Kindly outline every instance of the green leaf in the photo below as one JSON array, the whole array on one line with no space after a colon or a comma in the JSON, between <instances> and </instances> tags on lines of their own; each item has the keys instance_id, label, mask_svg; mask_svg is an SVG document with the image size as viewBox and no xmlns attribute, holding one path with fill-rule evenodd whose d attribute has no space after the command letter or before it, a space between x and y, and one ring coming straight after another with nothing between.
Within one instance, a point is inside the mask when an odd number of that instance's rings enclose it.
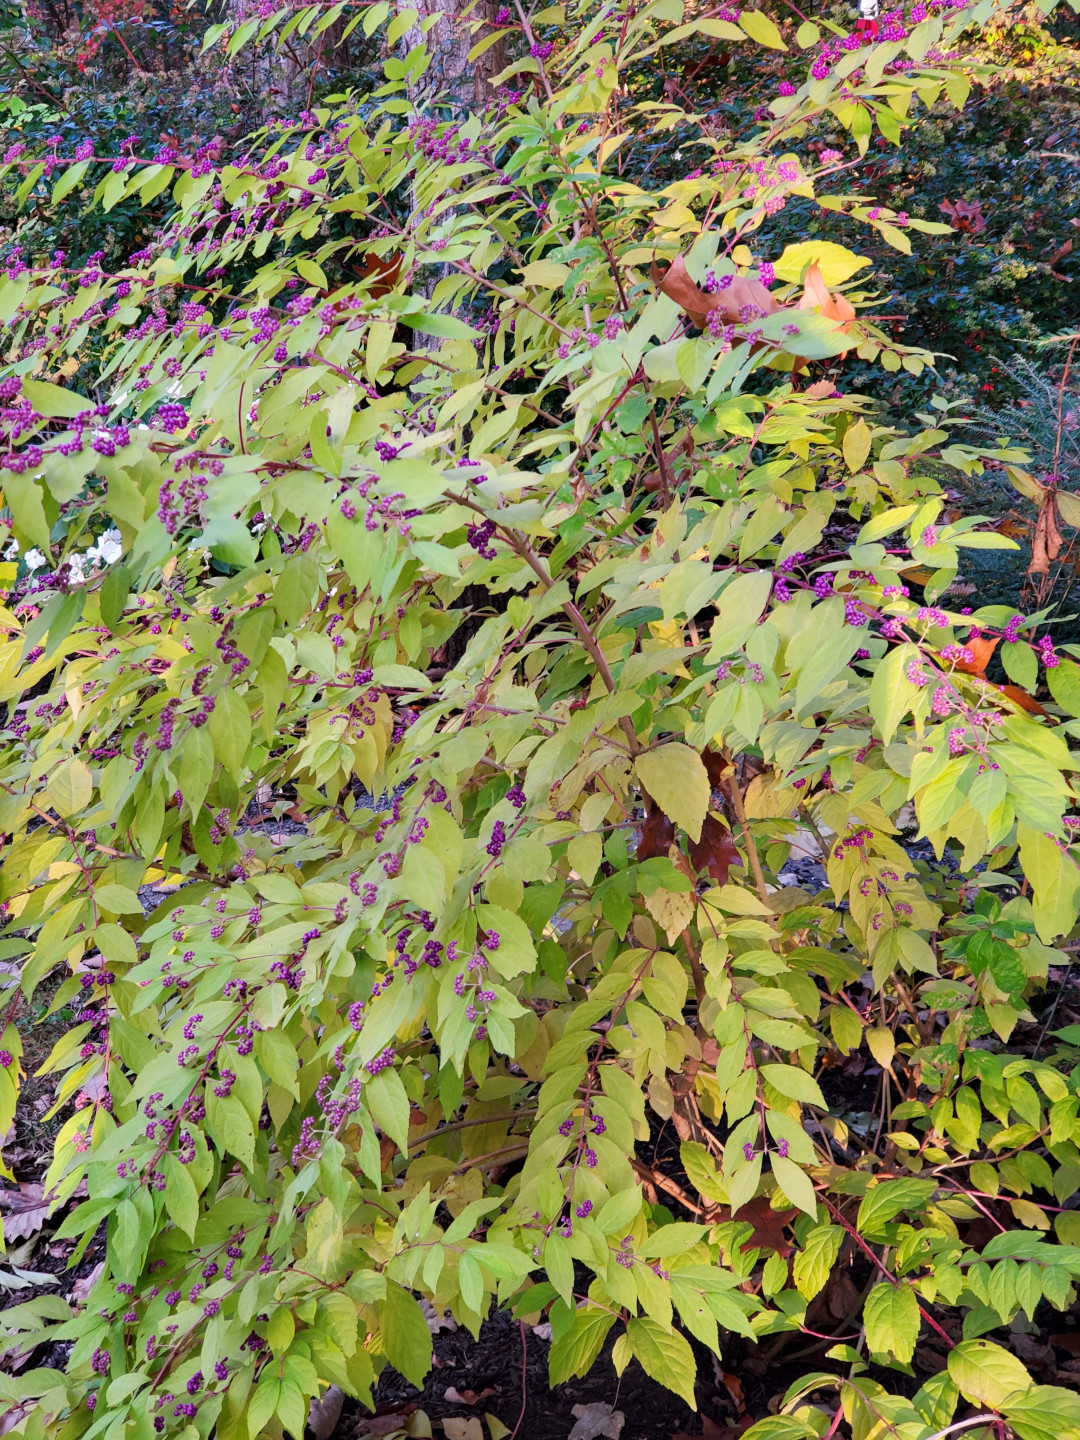
<instances>
[{"instance_id":1,"label":"green leaf","mask_svg":"<svg viewBox=\"0 0 1080 1440\"><path fill-rule=\"evenodd\" d=\"M400 1075L395 1068L389 1067L380 1071L366 1083L364 1096L374 1120L395 1143L403 1154L408 1152L408 1139L410 1104Z\"/></svg>"},{"instance_id":2,"label":"green leaf","mask_svg":"<svg viewBox=\"0 0 1080 1440\"><path fill-rule=\"evenodd\" d=\"M114 914L143 914L142 906L137 893L125 886L113 883L96 886L94 893L94 898L99 908Z\"/></svg>"},{"instance_id":3,"label":"green leaf","mask_svg":"<svg viewBox=\"0 0 1080 1440\"><path fill-rule=\"evenodd\" d=\"M760 1074L767 1084L784 1096L802 1103L827 1108L819 1085L812 1075L798 1067L786 1065L768 1064L760 1066Z\"/></svg>"},{"instance_id":4,"label":"green leaf","mask_svg":"<svg viewBox=\"0 0 1080 1440\"><path fill-rule=\"evenodd\" d=\"M793 1277L797 1288L806 1300L811 1300L824 1287L838 1256L844 1233L841 1227L827 1224L814 1228L807 1237L803 1249L795 1255L793 1263Z\"/></svg>"},{"instance_id":5,"label":"green leaf","mask_svg":"<svg viewBox=\"0 0 1080 1440\"><path fill-rule=\"evenodd\" d=\"M682 744L672 743L644 752L635 759L635 770L646 791L672 821L686 832L695 843L699 841L711 794L711 787L703 761L697 752Z\"/></svg>"},{"instance_id":6,"label":"green leaf","mask_svg":"<svg viewBox=\"0 0 1080 1440\"><path fill-rule=\"evenodd\" d=\"M967 1401L999 1409L1006 1398L1031 1389L1034 1383L1021 1361L1001 1346L985 1339L962 1340L948 1355L948 1374Z\"/></svg>"},{"instance_id":7,"label":"green leaf","mask_svg":"<svg viewBox=\"0 0 1080 1440\"><path fill-rule=\"evenodd\" d=\"M180 1163L175 1154L169 1153L164 1156L164 1166L166 1182L164 1196L166 1209L170 1218L193 1240L195 1229L199 1216L199 1206L198 1193L189 1167Z\"/></svg>"},{"instance_id":8,"label":"green leaf","mask_svg":"<svg viewBox=\"0 0 1080 1440\"><path fill-rule=\"evenodd\" d=\"M621 1191L610 1197L596 1214L596 1223L605 1235L623 1235L641 1211L642 1197L641 1188L635 1183L632 1187Z\"/></svg>"},{"instance_id":9,"label":"green leaf","mask_svg":"<svg viewBox=\"0 0 1080 1440\"><path fill-rule=\"evenodd\" d=\"M740 14L738 23L750 38L767 47L784 51L788 49L774 21L761 11L745 10Z\"/></svg>"},{"instance_id":10,"label":"green leaf","mask_svg":"<svg viewBox=\"0 0 1080 1440\"><path fill-rule=\"evenodd\" d=\"M1033 1385L1024 1392L1006 1399L1001 1407L1011 1427L1022 1440L1075 1440L1080 1433L1080 1397L1076 1391L1054 1386Z\"/></svg>"},{"instance_id":11,"label":"green leaf","mask_svg":"<svg viewBox=\"0 0 1080 1440\"><path fill-rule=\"evenodd\" d=\"M234 778L240 779L241 768L249 746L251 734L251 719L247 704L235 691L227 687L218 693L215 699L215 707L210 717L209 730L215 756Z\"/></svg>"},{"instance_id":12,"label":"green leaf","mask_svg":"<svg viewBox=\"0 0 1080 1440\"><path fill-rule=\"evenodd\" d=\"M908 1284L895 1284L885 1281L875 1286L867 1296L863 1317L869 1349L876 1355L888 1355L903 1364L910 1363L922 1321L914 1290Z\"/></svg>"},{"instance_id":13,"label":"green leaf","mask_svg":"<svg viewBox=\"0 0 1080 1440\"><path fill-rule=\"evenodd\" d=\"M544 1268L552 1285L569 1307L573 1304L574 1266L566 1241L556 1230L545 1241L543 1254Z\"/></svg>"},{"instance_id":14,"label":"green leaf","mask_svg":"<svg viewBox=\"0 0 1080 1440\"><path fill-rule=\"evenodd\" d=\"M114 564L107 574L102 584L100 595L100 612L102 620L109 630L115 633L125 608L133 580L132 572L123 564Z\"/></svg>"},{"instance_id":15,"label":"green leaf","mask_svg":"<svg viewBox=\"0 0 1080 1440\"><path fill-rule=\"evenodd\" d=\"M873 1186L866 1194L860 1204L856 1222L859 1232L867 1238L874 1238L882 1235L884 1225L905 1210L922 1212L936 1187L935 1182L915 1179L885 1180Z\"/></svg>"},{"instance_id":16,"label":"green leaf","mask_svg":"<svg viewBox=\"0 0 1080 1440\"><path fill-rule=\"evenodd\" d=\"M726 1190L723 1186L713 1157L704 1145L696 1142L683 1142L680 1147L680 1156L683 1167L689 1179L702 1198L715 1203L724 1203L727 1198Z\"/></svg>"},{"instance_id":17,"label":"green leaf","mask_svg":"<svg viewBox=\"0 0 1080 1440\"><path fill-rule=\"evenodd\" d=\"M811 1179L802 1168L791 1158L772 1152L770 1156L771 1168L781 1192L796 1206L812 1217L817 1217L817 1199Z\"/></svg>"},{"instance_id":18,"label":"green leaf","mask_svg":"<svg viewBox=\"0 0 1080 1440\"><path fill-rule=\"evenodd\" d=\"M296 628L312 604L318 585L318 564L312 551L291 556L287 561L274 586L273 599L274 607L283 625L291 629Z\"/></svg>"},{"instance_id":19,"label":"green leaf","mask_svg":"<svg viewBox=\"0 0 1080 1440\"><path fill-rule=\"evenodd\" d=\"M457 316L445 314L417 314L400 316L401 322L420 333L448 339L477 339L481 333Z\"/></svg>"},{"instance_id":20,"label":"green leaf","mask_svg":"<svg viewBox=\"0 0 1080 1440\"><path fill-rule=\"evenodd\" d=\"M22 391L26 398L30 400L34 409L42 416L60 418L72 418L93 408L92 402L78 393L48 382L23 379Z\"/></svg>"},{"instance_id":21,"label":"green leaf","mask_svg":"<svg viewBox=\"0 0 1080 1440\"><path fill-rule=\"evenodd\" d=\"M677 1332L666 1329L656 1321L648 1317L631 1319L627 1327L627 1336L633 1353L650 1377L682 1397L692 1409L697 1410L695 1391L696 1365L691 1347L682 1335Z\"/></svg>"},{"instance_id":22,"label":"green leaf","mask_svg":"<svg viewBox=\"0 0 1080 1440\"><path fill-rule=\"evenodd\" d=\"M33 545L37 547L48 557L50 551L50 525L45 515L42 490L35 482L31 472L18 473L3 469L1 481L4 501L11 510L16 531Z\"/></svg>"},{"instance_id":23,"label":"green leaf","mask_svg":"<svg viewBox=\"0 0 1080 1440\"><path fill-rule=\"evenodd\" d=\"M388 1279L385 1299L381 1306L380 1326L384 1348L390 1363L418 1389L422 1389L431 1366L432 1350L432 1336L423 1313L414 1297L399 1285Z\"/></svg>"},{"instance_id":24,"label":"green leaf","mask_svg":"<svg viewBox=\"0 0 1080 1440\"><path fill-rule=\"evenodd\" d=\"M80 759L71 759L57 769L50 780L46 793L48 802L65 818L76 815L85 810L90 803L93 791L92 775L89 769Z\"/></svg>"},{"instance_id":25,"label":"green leaf","mask_svg":"<svg viewBox=\"0 0 1080 1440\"><path fill-rule=\"evenodd\" d=\"M912 683L907 676L908 665L918 665L920 657L917 648L911 644L902 644L892 648L876 667L870 686L870 710L883 744L891 744L900 723L921 693L921 687Z\"/></svg>"},{"instance_id":26,"label":"green leaf","mask_svg":"<svg viewBox=\"0 0 1080 1440\"><path fill-rule=\"evenodd\" d=\"M568 1328L554 1337L549 1356L549 1380L552 1385L558 1385L573 1377L587 1374L599 1355L609 1330L614 1322L614 1314L609 1310L587 1305L573 1312Z\"/></svg>"},{"instance_id":27,"label":"green leaf","mask_svg":"<svg viewBox=\"0 0 1080 1440\"><path fill-rule=\"evenodd\" d=\"M184 736L180 749L179 770L179 780L180 788L194 815L200 811L214 774L215 764L213 743L206 728L192 726Z\"/></svg>"}]
</instances>

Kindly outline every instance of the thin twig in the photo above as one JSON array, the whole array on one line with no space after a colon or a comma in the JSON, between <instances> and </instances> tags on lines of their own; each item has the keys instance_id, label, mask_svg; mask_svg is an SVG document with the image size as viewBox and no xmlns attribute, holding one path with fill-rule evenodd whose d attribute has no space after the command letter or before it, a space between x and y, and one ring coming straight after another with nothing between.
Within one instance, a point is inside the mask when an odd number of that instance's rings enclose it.
<instances>
[{"instance_id":1,"label":"thin twig","mask_svg":"<svg viewBox=\"0 0 1080 1440\"><path fill-rule=\"evenodd\" d=\"M519 1326L522 1350L522 1397L521 1408L517 1422L513 1431L508 1440L516 1440L522 1425L525 1413L527 1396L527 1344L524 1321L519 1319Z\"/></svg>"}]
</instances>

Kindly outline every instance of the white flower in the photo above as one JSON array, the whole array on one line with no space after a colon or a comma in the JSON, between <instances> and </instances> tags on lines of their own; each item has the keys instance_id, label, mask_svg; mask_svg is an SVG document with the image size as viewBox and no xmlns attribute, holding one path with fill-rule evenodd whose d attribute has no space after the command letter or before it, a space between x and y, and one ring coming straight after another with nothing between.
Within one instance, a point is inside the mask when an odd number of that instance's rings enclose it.
<instances>
[{"instance_id":1,"label":"white flower","mask_svg":"<svg viewBox=\"0 0 1080 1440\"><path fill-rule=\"evenodd\" d=\"M88 549L85 554L85 559L93 564L101 563L107 565L114 563L120 558L123 552L120 531L114 528L103 533L96 544Z\"/></svg>"},{"instance_id":2,"label":"white flower","mask_svg":"<svg viewBox=\"0 0 1080 1440\"><path fill-rule=\"evenodd\" d=\"M46 556L37 548L33 548L26 552L25 559L28 570L32 571L47 565L48 563Z\"/></svg>"}]
</instances>

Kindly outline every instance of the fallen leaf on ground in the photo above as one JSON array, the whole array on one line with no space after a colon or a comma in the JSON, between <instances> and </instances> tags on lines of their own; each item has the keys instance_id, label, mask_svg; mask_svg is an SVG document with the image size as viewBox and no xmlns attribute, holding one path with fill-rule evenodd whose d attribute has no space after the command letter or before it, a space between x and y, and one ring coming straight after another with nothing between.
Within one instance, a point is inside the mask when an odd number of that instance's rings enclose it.
<instances>
[{"instance_id":1,"label":"fallen leaf on ground","mask_svg":"<svg viewBox=\"0 0 1080 1440\"><path fill-rule=\"evenodd\" d=\"M743 1424L732 1426L723 1426L706 1416L702 1416L703 1428L700 1436L691 1436L683 1432L678 1432L671 1435L670 1440L736 1440L747 1426Z\"/></svg>"},{"instance_id":2,"label":"fallen leaf on ground","mask_svg":"<svg viewBox=\"0 0 1080 1440\"><path fill-rule=\"evenodd\" d=\"M567 1440L597 1440L597 1437L609 1437L609 1440L618 1440L625 1423L625 1415L620 1411L615 1411L607 1402L595 1402L585 1405L574 1405L572 1412L576 1420Z\"/></svg>"},{"instance_id":3,"label":"fallen leaf on ground","mask_svg":"<svg viewBox=\"0 0 1080 1440\"><path fill-rule=\"evenodd\" d=\"M484 1440L482 1424L480 1420L475 1417L458 1418L449 1417L442 1420L443 1430L449 1440Z\"/></svg>"},{"instance_id":4,"label":"fallen leaf on ground","mask_svg":"<svg viewBox=\"0 0 1080 1440\"><path fill-rule=\"evenodd\" d=\"M76 1280L72 1287L69 1298L77 1304L84 1304L101 1277L104 1267L104 1262L99 1262L88 1275Z\"/></svg>"},{"instance_id":5,"label":"fallen leaf on ground","mask_svg":"<svg viewBox=\"0 0 1080 1440\"><path fill-rule=\"evenodd\" d=\"M495 1393L493 1387L487 1387L478 1393L470 1388L460 1392L451 1385L444 1393L444 1399L451 1403L475 1405L487 1397Z\"/></svg>"},{"instance_id":6,"label":"fallen leaf on ground","mask_svg":"<svg viewBox=\"0 0 1080 1440\"><path fill-rule=\"evenodd\" d=\"M458 1327L457 1323L449 1313L440 1314L436 1312L430 1301L421 1298L420 1305L430 1332L436 1334L443 1329L451 1332L456 1331Z\"/></svg>"},{"instance_id":7,"label":"fallen leaf on ground","mask_svg":"<svg viewBox=\"0 0 1080 1440\"><path fill-rule=\"evenodd\" d=\"M404 1430L409 1418L415 1411L415 1407L410 1407L404 1411L391 1414L381 1415L360 1419L357 1436L383 1436Z\"/></svg>"},{"instance_id":8,"label":"fallen leaf on ground","mask_svg":"<svg viewBox=\"0 0 1080 1440\"><path fill-rule=\"evenodd\" d=\"M26 1238L40 1230L48 1217L49 1207L43 1200L44 1189L42 1184L37 1182L21 1182L17 1191L8 1190L0 1191L0 1213L3 1219L3 1233L6 1241L21 1238Z\"/></svg>"},{"instance_id":9,"label":"fallen leaf on ground","mask_svg":"<svg viewBox=\"0 0 1080 1440\"><path fill-rule=\"evenodd\" d=\"M308 1416L307 1425L316 1440L328 1440L337 1428L342 1409L344 1396L342 1389L332 1384L320 1398L311 1400Z\"/></svg>"},{"instance_id":10,"label":"fallen leaf on ground","mask_svg":"<svg viewBox=\"0 0 1080 1440\"><path fill-rule=\"evenodd\" d=\"M735 1403L737 1410L741 1415L745 1410L745 1398L741 1381L737 1375L726 1371L722 1371L722 1383Z\"/></svg>"}]
</instances>

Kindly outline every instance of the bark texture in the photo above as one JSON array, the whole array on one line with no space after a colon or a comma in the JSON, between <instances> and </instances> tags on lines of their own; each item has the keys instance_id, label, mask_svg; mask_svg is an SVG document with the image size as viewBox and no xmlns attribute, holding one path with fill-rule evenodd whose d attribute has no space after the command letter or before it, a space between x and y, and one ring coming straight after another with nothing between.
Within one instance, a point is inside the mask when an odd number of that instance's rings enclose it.
<instances>
[{"instance_id":1,"label":"bark texture","mask_svg":"<svg viewBox=\"0 0 1080 1440\"><path fill-rule=\"evenodd\" d=\"M418 22L404 34L405 53L420 43L425 43L432 59L417 88L417 99L424 100L440 95L455 108L467 110L481 106L490 98L492 78L507 64L505 47L501 40L472 62L467 59L471 47L487 34L498 7L490 0L480 0L472 6L465 0L410 0L419 13ZM437 22L424 35L421 23L430 16L438 16Z\"/></svg>"}]
</instances>

